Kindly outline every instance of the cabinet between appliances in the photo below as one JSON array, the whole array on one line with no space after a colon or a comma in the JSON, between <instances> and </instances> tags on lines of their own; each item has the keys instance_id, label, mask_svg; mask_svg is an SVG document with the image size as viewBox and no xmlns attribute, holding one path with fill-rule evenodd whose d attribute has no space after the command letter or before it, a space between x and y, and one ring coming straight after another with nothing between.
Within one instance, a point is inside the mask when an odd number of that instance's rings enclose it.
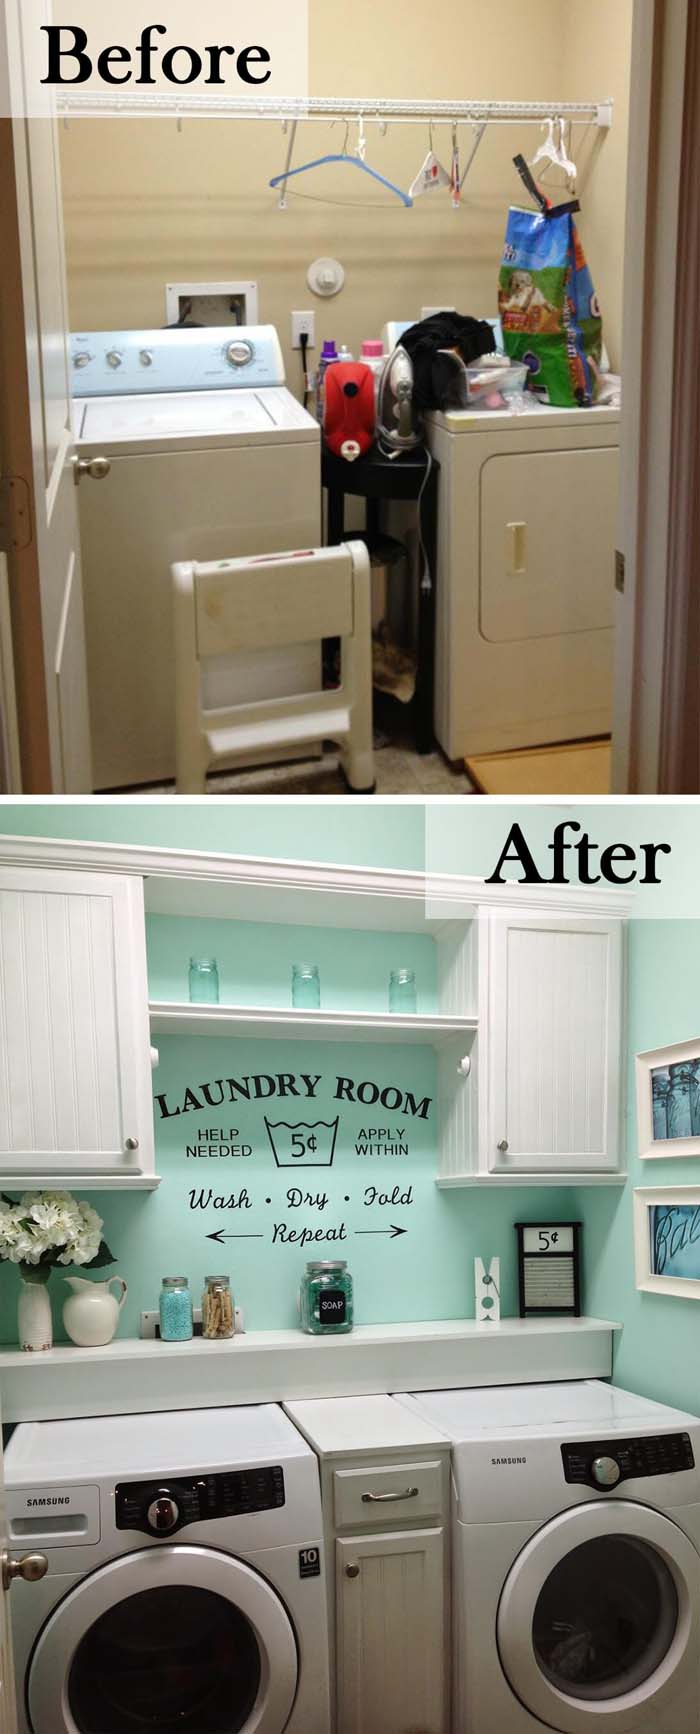
<instances>
[{"instance_id":1,"label":"cabinet between appliances","mask_svg":"<svg viewBox=\"0 0 700 1734\"><path fill-rule=\"evenodd\" d=\"M0 863L0 1180L4 1186L61 1187L71 1184L154 1184L154 1146L143 883L136 877L40 867L15 867Z\"/></svg>"},{"instance_id":2,"label":"cabinet between appliances","mask_svg":"<svg viewBox=\"0 0 700 1734\"><path fill-rule=\"evenodd\" d=\"M403 1412L390 1396L310 1401L286 1404L285 1410L320 1456L332 1663L335 1680L335 1734L377 1734L377 1708L380 1704L382 1734L446 1734L450 1643L449 1556L449 1444L438 1432Z\"/></svg>"}]
</instances>

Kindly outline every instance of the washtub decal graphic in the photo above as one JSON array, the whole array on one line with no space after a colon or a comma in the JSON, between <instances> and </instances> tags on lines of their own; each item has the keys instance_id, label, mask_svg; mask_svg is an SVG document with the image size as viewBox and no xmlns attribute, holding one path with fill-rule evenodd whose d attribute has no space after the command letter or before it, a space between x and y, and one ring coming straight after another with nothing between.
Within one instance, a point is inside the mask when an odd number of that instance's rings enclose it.
<instances>
[{"instance_id":1,"label":"washtub decal graphic","mask_svg":"<svg viewBox=\"0 0 700 1734\"><path fill-rule=\"evenodd\" d=\"M302 1167L307 1168L331 1167L334 1158L339 1119L339 1115L331 1122L321 1120L311 1123L272 1122L265 1116L265 1124L275 1160L278 1168Z\"/></svg>"}]
</instances>

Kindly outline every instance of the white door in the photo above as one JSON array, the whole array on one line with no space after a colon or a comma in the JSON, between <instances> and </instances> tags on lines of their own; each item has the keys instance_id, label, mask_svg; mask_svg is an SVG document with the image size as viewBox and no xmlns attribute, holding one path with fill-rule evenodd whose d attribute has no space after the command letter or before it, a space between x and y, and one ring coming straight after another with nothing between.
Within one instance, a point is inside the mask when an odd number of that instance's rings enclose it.
<instances>
[{"instance_id":1,"label":"white door","mask_svg":"<svg viewBox=\"0 0 700 1734\"><path fill-rule=\"evenodd\" d=\"M181 1734L218 1734L234 1728L240 1734L284 1734L299 1684L297 1644L289 1615L275 1590L260 1573L228 1554L195 1545L159 1546L123 1555L81 1581L61 1601L42 1630L28 1669L27 1698L33 1734L121 1734L121 1730L150 1727Z\"/></svg>"},{"instance_id":2,"label":"white door","mask_svg":"<svg viewBox=\"0 0 700 1734\"><path fill-rule=\"evenodd\" d=\"M489 919L487 990L488 1039L486 1108L482 1133L489 1172L615 1170L620 1164L619 1085L621 1044L622 932L619 921L569 917L517 916L492 915Z\"/></svg>"},{"instance_id":3,"label":"white door","mask_svg":"<svg viewBox=\"0 0 700 1734\"><path fill-rule=\"evenodd\" d=\"M8 553L21 733L26 751L25 792L81 793L92 789L84 625L68 360L68 323L58 137L47 90L45 118L16 118L6 133L8 148L2 166L2 209L11 212L2 244L7 251L3 303L3 370L7 381L0 442L3 472L16 478L15 499L26 501L26 528L18 524ZM0 15L0 87L9 79L10 91L0 89L5 113L21 113L21 91L42 48L41 23L50 17L50 0L6 0ZM44 768L39 736L45 736Z\"/></svg>"},{"instance_id":4,"label":"white door","mask_svg":"<svg viewBox=\"0 0 700 1734\"><path fill-rule=\"evenodd\" d=\"M445 1734L445 1664L446 1650L443 1530L439 1529L379 1535L336 1541L337 1671L337 1734L377 1734L378 1726L386 1734Z\"/></svg>"},{"instance_id":5,"label":"white door","mask_svg":"<svg viewBox=\"0 0 700 1734\"><path fill-rule=\"evenodd\" d=\"M142 881L86 872L0 866L0 1174L25 1176L32 1180L103 1173L128 1179L153 1170L153 1126Z\"/></svg>"},{"instance_id":6,"label":"white door","mask_svg":"<svg viewBox=\"0 0 700 1734\"><path fill-rule=\"evenodd\" d=\"M512 1690L539 1723L565 1734L579 1734L603 1723L610 1734L653 1725L653 1717L683 1696L683 1704L698 1706L697 1656L700 1639L700 1557L683 1530L649 1507L617 1499L593 1503L562 1513L535 1535L519 1556L505 1584L498 1609L497 1636L500 1661Z\"/></svg>"},{"instance_id":7,"label":"white door","mask_svg":"<svg viewBox=\"0 0 700 1734\"><path fill-rule=\"evenodd\" d=\"M613 568L619 482L619 450L615 447L584 450L493 455L484 466L481 477L480 629L485 639L495 643L531 640L602 631L609 633L613 625ZM611 671L607 636L591 654L592 679L596 677L596 658Z\"/></svg>"}]
</instances>

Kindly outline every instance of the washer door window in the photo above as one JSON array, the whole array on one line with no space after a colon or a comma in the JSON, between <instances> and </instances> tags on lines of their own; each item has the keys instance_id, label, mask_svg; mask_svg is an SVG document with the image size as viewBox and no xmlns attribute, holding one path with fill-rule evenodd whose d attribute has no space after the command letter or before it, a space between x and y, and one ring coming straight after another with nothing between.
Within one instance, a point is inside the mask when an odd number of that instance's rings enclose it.
<instances>
[{"instance_id":1,"label":"washer door window","mask_svg":"<svg viewBox=\"0 0 700 1734\"><path fill-rule=\"evenodd\" d=\"M631 1709L652 1711L678 1690L684 1670L693 1667L692 1654L697 1642L697 1603L700 1590L700 1559L686 1536L670 1521L650 1509L616 1500L592 1503L562 1514L534 1537L519 1556L504 1587L498 1612L497 1631L500 1660L513 1691L535 1716L563 1734L576 1734L604 1718L606 1729L628 1728Z\"/></svg>"},{"instance_id":2,"label":"washer door window","mask_svg":"<svg viewBox=\"0 0 700 1734\"><path fill-rule=\"evenodd\" d=\"M194 1546L148 1548L118 1559L86 1579L57 1607L41 1634L29 1669L28 1700L34 1734L150 1734L283 1734L296 1695L298 1672L297 1647L288 1614L273 1588L249 1566L217 1551Z\"/></svg>"}]
</instances>

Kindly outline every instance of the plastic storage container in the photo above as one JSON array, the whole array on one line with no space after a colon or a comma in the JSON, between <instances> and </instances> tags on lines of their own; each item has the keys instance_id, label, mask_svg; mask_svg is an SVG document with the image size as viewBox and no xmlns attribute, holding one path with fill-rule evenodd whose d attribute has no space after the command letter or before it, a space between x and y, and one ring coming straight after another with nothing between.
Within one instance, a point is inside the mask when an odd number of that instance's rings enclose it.
<instances>
[{"instance_id":1,"label":"plastic storage container","mask_svg":"<svg viewBox=\"0 0 700 1734\"><path fill-rule=\"evenodd\" d=\"M527 390L528 368L522 364L512 363L503 355L488 356L466 368L468 401L471 406L484 410L500 410L508 408L510 400L522 398Z\"/></svg>"},{"instance_id":2,"label":"plastic storage container","mask_svg":"<svg viewBox=\"0 0 700 1734\"><path fill-rule=\"evenodd\" d=\"M316 377L316 414L319 424L323 424L324 396L324 381L327 368L339 359L338 352L336 348L335 340L324 340Z\"/></svg>"},{"instance_id":3,"label":"plastic storage container","mask_svg":"<svg viewBox=\"0 0 700 1734\"><path fill-rule=\"evenodd\" d=\"M379 382L383 370L385 358L382 340L362 340L360 361L373 372L375 383L375 401L378 393Z\"/></svg>"}]
</instances>

